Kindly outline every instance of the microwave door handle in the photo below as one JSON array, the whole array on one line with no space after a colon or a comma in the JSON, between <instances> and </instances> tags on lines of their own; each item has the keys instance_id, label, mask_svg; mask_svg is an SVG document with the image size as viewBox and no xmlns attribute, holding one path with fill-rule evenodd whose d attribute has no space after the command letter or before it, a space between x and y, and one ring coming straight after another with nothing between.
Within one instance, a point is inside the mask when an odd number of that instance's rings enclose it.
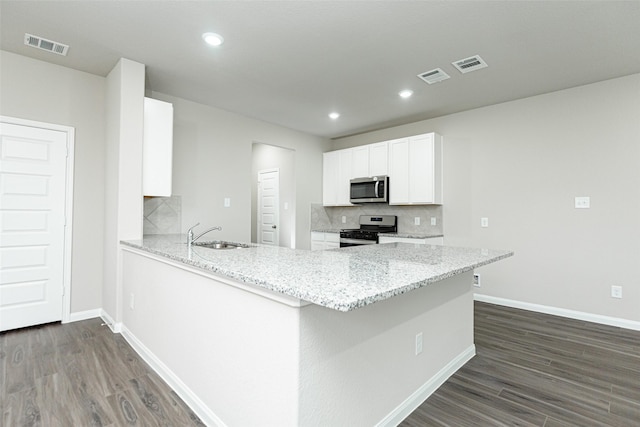
<instances>
[{"instance_id":1,"label":"microwave door handle","mask_svg":"<svg viewBox=\"0 0 640 427\"><path fill-rule=\"evenodd\" d=\"M376 199L381 197L379 193L379 187L380 181L376 181L374 189Z\"/></svg>"}]
</instances>

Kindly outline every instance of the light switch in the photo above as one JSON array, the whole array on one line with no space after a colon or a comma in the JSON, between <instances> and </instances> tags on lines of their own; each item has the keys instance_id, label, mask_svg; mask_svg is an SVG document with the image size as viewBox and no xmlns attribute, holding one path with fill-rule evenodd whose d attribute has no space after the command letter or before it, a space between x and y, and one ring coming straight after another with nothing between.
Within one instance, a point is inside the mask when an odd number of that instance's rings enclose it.
<instances>
[{"instance_id":1,"label":"light switch","mask_svg":"<svg viewBox=\"0 0 640 427\"><path fill-rule=\"evenodd\" d=\"M488 218L484 217L482 218L481 219L481 227L483 227L485 228L489 226L489 222Z\"/></svg>"},{"instance_id":2,"label":"light switch","mask_svg":"<svg viewBox=\"0 0 640 427\"><path fill-rule=\"evenodd\" d=\"M580 197L575 197L575 208L578 209L586 209L590 208L590 197L582 196Z\"/></svg>"},{"instance_id":3,"label":"light switch","mask_svg":"<svg viewBox=\"0 0 640 427\"><path fill-rule=\"evenodd\" d=\"M231 203L230 198L224 198L224 207L230 207L231 205Z\"/></svg>"}]
</instances>

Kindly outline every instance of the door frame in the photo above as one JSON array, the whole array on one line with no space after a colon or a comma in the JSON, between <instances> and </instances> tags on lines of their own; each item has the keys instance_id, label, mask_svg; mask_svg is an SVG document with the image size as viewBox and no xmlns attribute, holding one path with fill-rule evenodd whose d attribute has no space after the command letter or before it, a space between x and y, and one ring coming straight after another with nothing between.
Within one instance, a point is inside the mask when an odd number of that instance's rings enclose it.
<instances>
[{"instance_id":1,"label":"door frame","mask_svg":"<svg viewBox=\"0 0 640 427\"><path fill-rule=\"evenodd\" d=\"M260 181L260 177L262 173L278 172L278 199L276 204L276 208L278 211L278 222L277 226L278 240L278 244L275 246L280 246L280 182L280 168L268 168L266 169L262 169L257 171L257 180L258 190L256 194L257 209L256 222L257 222L256 237L257 242L260 243L260 232L262 213L261 198Z\"/></svg>"},{"instance_id":2,"label":"door frame","mask_svg":"<svg viewBox=\"0 0 640 427\"><path fill-rule=\"evenodd\" d=\"M66 147L67 149L65 181L65 222L63 260L63 287L62 316L62 323L69 323L71 316L71 286L72 246L74 179L75 128L68 126L36 121L0 115L0 122L10 124L63 132L66 134Z\"/></svg>"}]
</instances>

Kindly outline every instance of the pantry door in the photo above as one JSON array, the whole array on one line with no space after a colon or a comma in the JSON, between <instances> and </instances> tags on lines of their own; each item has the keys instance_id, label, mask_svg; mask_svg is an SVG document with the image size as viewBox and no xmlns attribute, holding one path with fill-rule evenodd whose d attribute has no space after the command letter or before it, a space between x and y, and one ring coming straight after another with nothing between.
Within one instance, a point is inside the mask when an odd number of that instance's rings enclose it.
<instances>
[{"instance_id":1,"label":"pantry door","mask_svg":"<svg viewBox=\"0 0 640 427\"><path fill-rule=\"evenodd\" d=\"M67 164L68 153L73 143L73 128L52 125L48 128L43 124L1 117L0 124L0 331L8 330L61 320L68 317L68 300L64 298L65 283L69 283L70 230L66 228L65 220L70 217L71 181L72 163ZM63 308L67 309L67 314L63 317Z\"/></svg>"},{"instance_id":2,"label":"pantry door","mask_svg":"<svg viewBox=\"0 0 640 427\"><path fill-rule=\"evenodd\" d=\"M274 169L262 170L258 172L258 243L277 246L279 245L279 169Z\"/></svg>"}]
</instances>

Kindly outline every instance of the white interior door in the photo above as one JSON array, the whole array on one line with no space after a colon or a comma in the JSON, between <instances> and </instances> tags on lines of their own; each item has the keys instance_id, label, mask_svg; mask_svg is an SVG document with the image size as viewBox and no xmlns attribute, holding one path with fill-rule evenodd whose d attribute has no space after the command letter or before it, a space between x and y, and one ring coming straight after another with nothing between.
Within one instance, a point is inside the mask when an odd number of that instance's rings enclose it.
<instances>
[{"instance_id":1,"label":"white interior door","mask_svg":"<svg viewBox=\"0 0 640 427\"><path fill-rule=\"evenodd\" d=\"M279 246L279 169L270 169L264 170L258 172L258 243Z\"/></svg>"},{"instance_id":2,"label":"white interior door","mask_svg":"<svg viewBox=\"0 0 640 427\"><path fill-rule=\"evenodd\" d=\"M62 320L65 264L65 226L67 159L67 132L1 122L0 127L0 331Z\"/></svg>"}]
</instances>

